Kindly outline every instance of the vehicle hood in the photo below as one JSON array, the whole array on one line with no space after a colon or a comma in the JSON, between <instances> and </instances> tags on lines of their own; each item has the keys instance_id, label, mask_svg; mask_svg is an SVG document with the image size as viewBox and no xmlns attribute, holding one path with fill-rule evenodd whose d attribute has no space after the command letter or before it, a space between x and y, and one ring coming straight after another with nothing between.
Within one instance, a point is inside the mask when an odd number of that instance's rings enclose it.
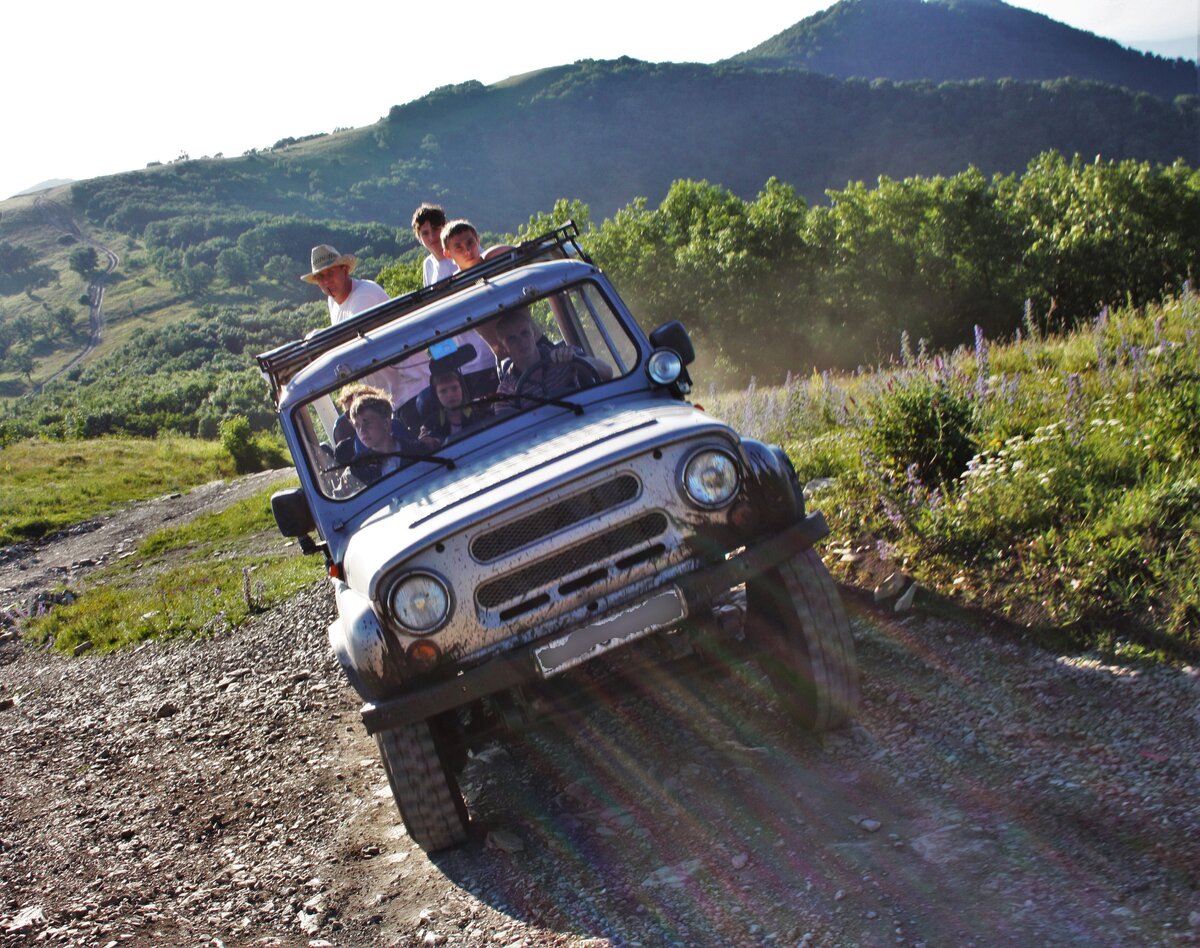
<instances>
[{"instance_id":1,"label":"vehicle hood","mask_svg":"<svg viewBox=\"0 0 1200 948\"><path fill-rule=\"evenodd\" d=\"M632 456L672 442L716 435L735 446L738 437L728 426L689 404L648 398L638 403L589 410L588 415L552 424L518 444L487 451L486 456L422 482L420 491L394 497L382 506L366 514L347 544L343 565L348 584L372 596L379 576L420 550L469 526L484 526L489 518L518 504L529 503L546 490L559 489Z\"/></svg>"}]
</instances>

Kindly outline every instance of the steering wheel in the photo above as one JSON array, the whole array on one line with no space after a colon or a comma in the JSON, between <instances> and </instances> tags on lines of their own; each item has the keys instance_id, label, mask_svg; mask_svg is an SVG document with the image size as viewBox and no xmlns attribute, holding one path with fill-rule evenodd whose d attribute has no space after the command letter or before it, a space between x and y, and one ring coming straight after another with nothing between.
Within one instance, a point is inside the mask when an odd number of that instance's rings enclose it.
<instances>
[{"instance_id":1,"label":"steering wheel","mask_svg":"<svg viewBox=\"0 0 1200 948\"><path fill-rule=\"evenodd\" d=\"M544 356L541 360L528 368L521 374L516 384L515 395L518 397L525 393L526 389L541 386L541 397L550 398L549 388L545 383L546 372L551 368L558 366L569 366L573 368L579 389L590 387L599 383L601 379L595 367L579 356L573 355L569 362L557 363ZM536 390L530 394L537 394Z\"/></svg>"}]
</instances>

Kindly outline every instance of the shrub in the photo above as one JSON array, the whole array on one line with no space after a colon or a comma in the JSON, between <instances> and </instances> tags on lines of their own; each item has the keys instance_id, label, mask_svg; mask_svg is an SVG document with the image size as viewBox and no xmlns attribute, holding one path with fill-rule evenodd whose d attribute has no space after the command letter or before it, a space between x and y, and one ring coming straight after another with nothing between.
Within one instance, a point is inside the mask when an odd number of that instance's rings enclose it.
<instances>
[{"instance_id":1,"label":"shrub","mask_svg":"<svg viewBox=\"0 0 1200 948\"><path fill-rule=\"evenodd\" d=\"M238 473L247 473L263 469L258 446L252 435L249 421L243 415L235 415L221 422L220 427L220 438L222 446L233 460Z\"/></svg>"},{"instance_id":2,"label":"shrub","mask_svg":"<svg viewBox=\"0 0 1200 948\"><path fill-rule=\"evenodd\" d=\"M937 485L952 481L962 473L975 453L976 420L973 403L966 392L956 387L952 379L932 379L921 372L894 377L876 396L865 431L865 441L870 450L897 475L915 476L925 485Z\"/></svg>"}]
</instances>

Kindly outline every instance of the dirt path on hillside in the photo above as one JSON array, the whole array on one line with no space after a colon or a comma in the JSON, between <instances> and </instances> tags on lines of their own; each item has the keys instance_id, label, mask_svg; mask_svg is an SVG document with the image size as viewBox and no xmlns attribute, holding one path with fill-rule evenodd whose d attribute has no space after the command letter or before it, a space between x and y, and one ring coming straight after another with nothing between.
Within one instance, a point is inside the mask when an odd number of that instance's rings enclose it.
<instances>
[{"instance_id":1,"label":"dirt path on hillside","mask_svg":"<svg viewBox=\"0 0 1200 948\"><path fill-rule=\"evenodd\" d=\"M45 385L66 373L80 363L101 344L103 336L104 323L103 304L106 288L103 277L114 272L119 264L119 257L114 251L92 240L86 236L67 207L43 195L35 197L35 203L50 225L58 228L78 241L93 247L105 256L106 268L100 277L89 282L86 289L89 320L89 338L87 344L60 369L37 384L34 388L35 393L41 392Z\"/></svg>"},{"instance_id":2,"label":"dirt path on hillside","mask_svg":"<svg viewBox=\"0 0 1200 948\"><path fill-rule=\"evenodd\" d=\"M750 669L717 680L662 677L637 694L611 694L596 713L542 730L520 746L489 749L468 763L463 785L479 831L467 847L429 859L404 836L375 750L324 638L333 598L320 583L242 628L204 641L149 644L117 654L70 659L8 641L0 653L0 945L755 945L1195 945L1200 941L1200 677L1196 669L1121 666L1045 652L990 631L855 601L852 618L863 670L864 709L852 728L820 739L794 731ZM38 552L44 563L75 558L49 544Z\"/></svg>"}]
</instances>

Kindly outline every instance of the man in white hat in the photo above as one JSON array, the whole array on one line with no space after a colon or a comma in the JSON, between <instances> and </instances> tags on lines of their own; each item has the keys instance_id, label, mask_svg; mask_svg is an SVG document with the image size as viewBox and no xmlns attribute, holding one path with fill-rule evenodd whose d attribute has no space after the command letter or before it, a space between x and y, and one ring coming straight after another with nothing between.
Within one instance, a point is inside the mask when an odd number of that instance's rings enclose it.
<instances>
[{"instance_id":1,"label":"man in white hat","mask_svg":"<svg viewBox=\"0 0 1200 948\"><path fill-rule=\"evenodd\" d=\"M390 299L386 291L373 281L350 277L358 259L353 254L341 254L331 245L318 245L311 250L311 273L300 276L303 281L318 285L328 298L331 323L336 324Z\"/></svg>"}]
</instances>

